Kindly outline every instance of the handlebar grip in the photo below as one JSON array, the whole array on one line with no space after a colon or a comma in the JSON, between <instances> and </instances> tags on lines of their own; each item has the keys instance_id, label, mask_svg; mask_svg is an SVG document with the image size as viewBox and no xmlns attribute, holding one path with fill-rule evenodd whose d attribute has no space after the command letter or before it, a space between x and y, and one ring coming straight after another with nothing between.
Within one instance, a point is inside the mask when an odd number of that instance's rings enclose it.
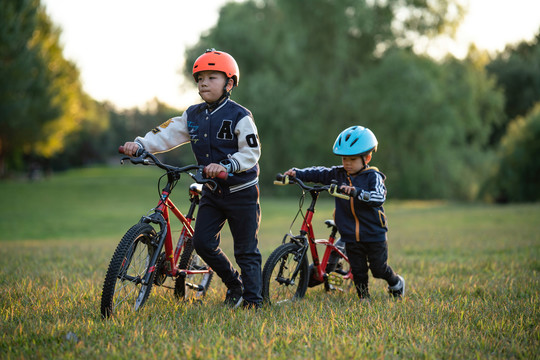
<instances>
[{"instance_id":1,"label":"handlebar grip","mask_svg":"<svg viewBox=\"0 0 540 360\"><path fill-rule=\"evenodd\" d=\"M228 178L229 174L225 171L222 171L216 175L215 178L217 178L225 180ZM205 166L202 170L202 174L203 173L205 177L210 178L206 172L206 168Z\"/></svg>"},{"instance_id":2,"label":"handlebar grip","mask_svg":"<svg viewBox=\"0 0 540 360\"><path fill-rule=\"evenodd\" d=\"M274 180L274 184L277 185L288 185L289 183L289 176L278 173L276 176L276 180Z\"/></svg>"},{"instance_id":3,"label":"handlebar grip","mask_svg":"<svg viewBox=\"0 0 540 360\"><path fill-rule=\"evenodd\" d=\"M140 147L139 147L133 156L133 157L137 157L141 156L144 152L144 149ZM125 148L122 144L120 147L119 145L118 152L121 154L125 154ZM128 155L127 153L126 155Z\"/></svg>"},{"instance_id":4,"label":"handlebar grip","mask_svg":"<svg viewBox=\"0 0 540 360\"><path fill-rule=\"evenodd\" d=\"M336 185L338 184L332 184L328 190L328 191L332 196L344 199L349 200L352 195L353 197L353 194L349 195L345 194L339 192L339 187Z\"/></svg>"},{"instance_id":5,"label":"handlebar grip","mask_svg":"<svg viewBox=\"0 0 540 360\"><path fill-rule=\"evenodd\" d=\"M141 156L144 152L144 149L139 146L139 147L136 152L135 150L135 155L133 155L133 157L137 157ZM124 145L120 145L118 148L118 152L121 154L129 155L124 152L124 149L125 151Z\"/></svg>"},{"instance_id":6,"label":"handlebar grip","mask_svg":"<svg viewBox=\"0 0 540 360\"><path fill-rule=\"evenodd\" d=\"M228 178L228 173L224 171L220 172L217 176L217 178L225 180Z\"/></svg>"}]
</instances>

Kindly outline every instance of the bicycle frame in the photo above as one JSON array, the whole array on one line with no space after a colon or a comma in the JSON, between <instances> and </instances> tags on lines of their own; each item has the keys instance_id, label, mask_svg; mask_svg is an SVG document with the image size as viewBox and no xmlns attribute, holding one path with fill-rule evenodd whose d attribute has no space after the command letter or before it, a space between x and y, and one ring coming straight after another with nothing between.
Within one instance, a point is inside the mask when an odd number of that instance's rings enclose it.
<instances>
[{"instance_id":1,"label":"bicycle frame","mask_svg":"<svg viewBox=\"0 0 540 360\"><path fill-rule=\"evenodd\" d=\"M141 164L146 165L153 164L167 171L167 183L161 192L160 199L152 214L141 218L140 222L157 224L160 228L157 238L158 238L157 248L162 250L165 246L165 265L168 276L176 277L180 275L187 275L207 273L213 270L199 270L179 269L176 265L181 254L186 240L193 236L194 230L191 224L194 219L194 215L195 209L198 203L201 189L194 187L190 187L190 200L191 204L187 216L184 216L171 200L169 196L172 191L174 182L179 179L178 168L163 164L154 155L146 153L137 154L138 158L125 157L120 161L128 160L135 164ZM213 180L203 178L200 172L203 167L197 166L188 166L180 170L185 171L200 184L204 184L210 187L211 190L217 186ZM182 225L182 230L175 248L173 248L172 234L170 220L170 212L179 220ZM156 269L157 260L162 251L155 252L150 260L150 264L154 264L147 271L142 280L142 285L147 285ZM194 170L198 169L197 173L193 174L188 170ZM123 153L122 149L118 150Z\"/></svg>"},{"instance_id":2,"label":"bicycle frame","mask_svg":"<svg viewBox=\"0 0 540 360\"><path fill-rule=\"evenodd\" d=\"M334 245L337 232L337 228L334 226L328 239L315 239L314 231L312 221L314 215L316 203L320 194L320 191L310 190L310 194L312 199L311 203L307 210L301 227L300 234L301 238L307 238L315 272L312 277L318 281L323 282L328 278L329 274L326 273L326 269L330 256L333 251L337 252L341 258L343 258L348 264L349 260L348 257L339 248ZM322 260L319 259L319 254L317 249L317 245L325 245L325 251L323 254ZM350 270L343 278L344 280L352 279L352 274ZM295 278L298 271L296 268L293 278ZM302 256L306 256L306 250Z\"/></svg>"},{"instance_id":3,"label":"bicycle frame","mask_svg":"<svg viewBox=\"0 0 540 360\"><path fill-rule=\"evenodd\" d=\"M340 288L341 285L352 278L349 260L344 249L340 249L340 242L336 240L337 228L333 220L328 220L324 223L331 229L328 239L316 239L313 221L316 204L321 192L327 191L333 196L349 200L355 193L347 189L348 194L341 193L336 181L328 185L309 186L293 176L278 174L273 184L280 185L294 184L299 186L302 190L298 212L294 219L288 234L283 239L282 244L272 251L265 263L262 274L263 282L263 297L266 302L279 304L284 302L298 300L304 297L308 288L323 284L326 291L337 290L346 291L350 286ZM292 227L300 214L302 218L299 235L292 235ZM311 202L304 215L303 204L307 191L311 197ZM325 249L321 258L316 245L324 245ZM313 263L309 264L309 253L311 253Z\"/></svg>"},{"instance_id":4,"label":"bicycle frame","mask_svg":"<svg viewBox=\"0 0 540 360\"><path fill-rule=\"evenodd\" d=\"M191 224L194 219L194 213L199 200L199 193L194 186L190 187L190 200L191 204L188 212L185 217L169 197L171 189L171 181L170 180L162 191L160 200L152 215L143 217L141 221L149 223L154 223L160 225L160 230L158 234L158 248L165 248L165 267L167 271L167 275L172 277L206 273L212 270L198 270L178 269L177 264L186 240L193 236L194 230ZM173 243L170 217L171 219L171 213L181 222L182 228L176 247L173 248ZM155 265L147 272L142 283L147 284L153 272L157 270ZM156 252L150 262L156 264L160 252Z\"/></svg>"}]
</instances>

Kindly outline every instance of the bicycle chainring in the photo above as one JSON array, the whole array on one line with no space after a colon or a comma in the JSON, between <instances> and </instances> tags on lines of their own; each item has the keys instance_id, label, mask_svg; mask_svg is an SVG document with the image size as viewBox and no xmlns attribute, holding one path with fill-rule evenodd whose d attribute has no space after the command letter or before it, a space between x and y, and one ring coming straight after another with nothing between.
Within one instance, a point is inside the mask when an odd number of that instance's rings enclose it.
<instances>
[{"instance_id":1,"label":"bicycle chainring","mask_svg":"<svg viewBox=\"0 0 540 360\"><path fill-rule=\"evenodd\" d=\"M309 265L308 276L309 276L308 287L314 287L319 285L323 283L323 282L318 280L314 278L315 272L313 263Z\"/></svg>"},{"instance_id":2,"label":"bicycle chainring","mask_svg":"<svg viewBox=\"0 0 540 360\"><path fill-rule=\"evenodd\" d=\"M156 263L156 272L154 276L154 284L157 286L162 286L166 280L167 278L167 274L165 258L166 257L164 252L159 255L159 256Z\"/></svg>"}]
</instances>

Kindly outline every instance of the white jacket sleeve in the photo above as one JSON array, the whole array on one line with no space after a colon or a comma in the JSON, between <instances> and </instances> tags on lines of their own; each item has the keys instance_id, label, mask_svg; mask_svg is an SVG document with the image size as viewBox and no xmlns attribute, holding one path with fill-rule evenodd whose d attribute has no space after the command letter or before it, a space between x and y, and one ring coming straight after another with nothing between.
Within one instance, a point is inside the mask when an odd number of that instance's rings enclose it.
<instances>
[{"instance_id":1,"label":"white jacket sleeve","mask_svg":"<svg viewBox=\"0 0 540 360\"><path fill-rule=\"evenodd\" d=\"M136 137L135 142L143 146L145 150L149 151L151 153L159 153L168 151L173 149L190 141L189 133L187 127L187 115L185 111L181 116L172 118L150 131L143 137Z\"/></svg>"},{"instance_id":2,"label":"white jacket sleeve","mask_svg":"<svg viewBox=\"0 0 540 360\"><path fill-rule=\"evenodd\" d=\"M244 116L237 124L235 128L235 133L238 139L238 151L229 157L232 167L232 172L241 172L249 169L256 165L260 157L261 151L261 146L259 140L256 126L252 118L248 116Z\"/></svg>"}]
</instances>

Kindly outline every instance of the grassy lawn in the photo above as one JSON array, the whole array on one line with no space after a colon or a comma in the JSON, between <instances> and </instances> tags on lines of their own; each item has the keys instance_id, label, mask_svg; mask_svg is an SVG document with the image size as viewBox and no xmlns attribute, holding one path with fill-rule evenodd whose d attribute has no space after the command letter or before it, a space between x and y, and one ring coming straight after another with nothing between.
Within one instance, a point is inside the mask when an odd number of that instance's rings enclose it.
<instances>
[{"instance_id":1,"label":"grassy lawn","mask_svg":"<svg viewBox=\"0 0 540 360\"><path fill-rule=\"evenodd\" d=\"M37 182L0 182L0 359L36 358L54 359L75 358L117 358L144 359L166 356L183 359L254 359L265 358L288 359L366 358L483 359L540 359L540 280L540 203L497 206L429 201L388 201L390 265L407 280L407 296L401 303L388 300L384 281L371 279L372 303L360 303L353 292L325 293L322 287L310 288L303 302L266 308L258 312L225 309L222 305L225 289L216 277L203 304L180 304L169 289L155 288L146 306L139 312L105 321L101 320L99 309L102 283L113 251L124 232L155 205L158 190L156 180L160 173L157 169L128 166L121 168L95 168L68 172ZM298 206L298 198L273 198L263 195L266 184L262 184L260 246L264 262L289 229ZM332 200L322 195L315 220L317 236L325 237L329 234L322 222L332 215ZM182 210L187 192L186 183L180 182L172 198ZM232 241L226 230L222 241L225 252L232 257ZM297 221L292 228L295 233L301 223Z\"/></svg>"}]
</instances>

